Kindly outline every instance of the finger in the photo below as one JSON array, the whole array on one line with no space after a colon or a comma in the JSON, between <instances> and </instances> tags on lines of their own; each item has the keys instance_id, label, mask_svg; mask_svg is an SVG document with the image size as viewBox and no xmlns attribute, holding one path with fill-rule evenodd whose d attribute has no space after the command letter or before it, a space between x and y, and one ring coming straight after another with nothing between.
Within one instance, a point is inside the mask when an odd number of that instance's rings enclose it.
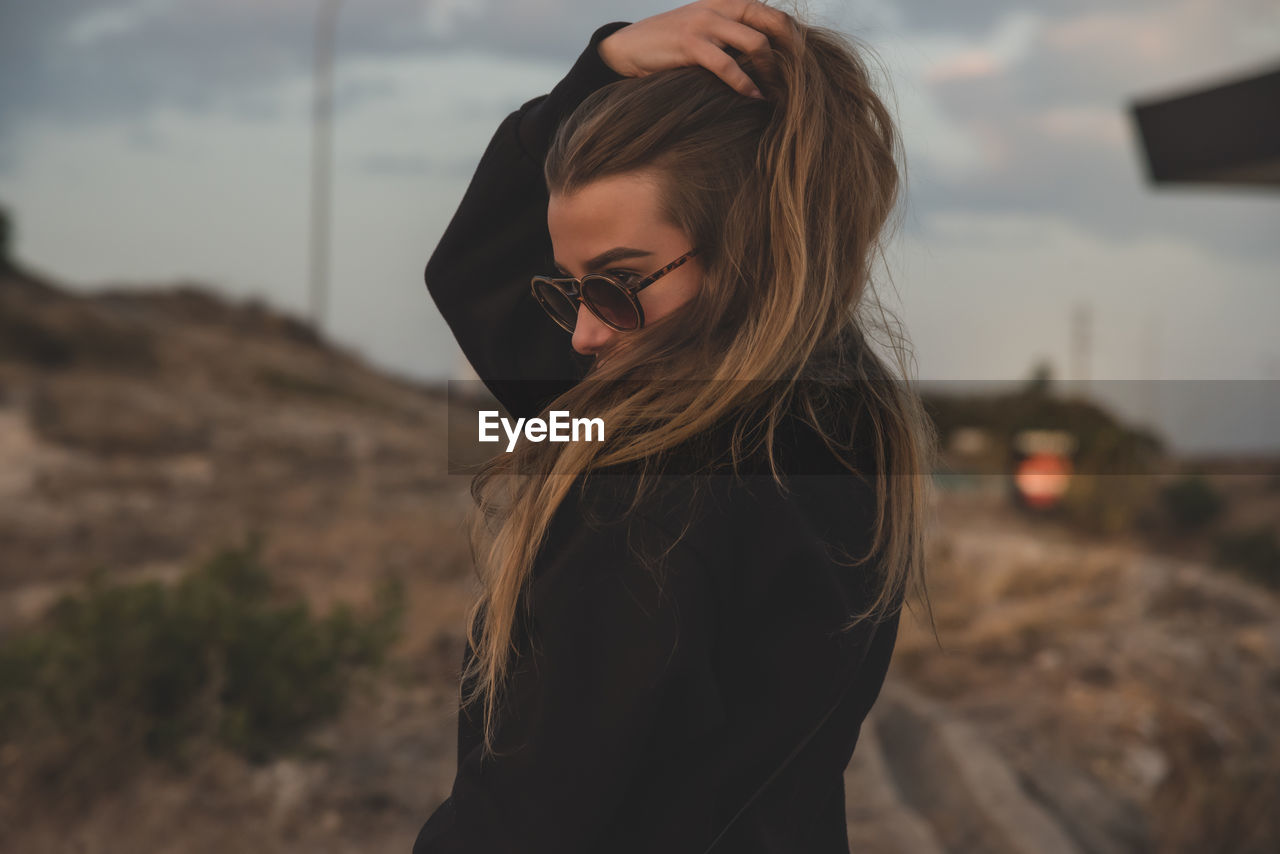
<instances>
[{"instance_id":1,"label":"finger","mask_svg":"<svg viewBox=\"0 0 1280 854\"><path fill-rule=\"evenodd\" d=\"M764 81L772 83L776 80L773 57L770 40L766 34L758 30L730 19L721 17L717 19L712 28L712 36L730 47L740 50L749 60L750 73L758 73Z\"/></svg>"},{"instance_id":2,"label":"finger","mask_svg":"<svg viewBox=\"0 0 1280 854\"><path fill-rule=\"evenodd\" d=\"M745 25L768 34L772 37L786 41L793 41L798 38L799 32L792 18L786 13L756 0L747 0L737 19Z\"/></svg>"},{"instance_id":3,"label":"finger","mask_svg":"<svg viewBox=\"0 0 1280 854\"><path fill-rule=\"evenodd\" d=\"M724 17L718 17L713 26L711 35L726 44L736 48L753 57L754 61L762 64L770 59L770 43L767 35L759 30Z\"/></svg>"},{"instance_id":4,"label":"finger","mask_svg":"<svg viewBox=\"0 0 1280 854\"><path fill-rule=\"evenodd\" d=\"M697 40L692 48L693 58L696 62L714 73L734 90L748 96L757 97L758 88L736 61L721 49L707 40Z\"/></svg>"}]
</instances>

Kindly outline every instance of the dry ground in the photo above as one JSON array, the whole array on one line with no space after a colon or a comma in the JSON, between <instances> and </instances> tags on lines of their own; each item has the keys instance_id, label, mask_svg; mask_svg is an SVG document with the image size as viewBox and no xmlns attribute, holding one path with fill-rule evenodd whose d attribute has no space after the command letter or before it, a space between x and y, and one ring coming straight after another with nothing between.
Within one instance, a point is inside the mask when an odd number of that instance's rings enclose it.
<instances>
[{"instance_id":1,"label":"dry ground","mask_svg":"<svg viewBox=\"0 0 1280 854\"><path fill-rule=\"evenodd\" d=\"M128 777L84 810L49 802L21 812L0 802L0 850L28 852L293 852L408 852L417 829L448 791L454 768L454 718L464 614L474 592L463 525L469 505L466 477L447 474L448 414L441 394L378 374L353 357L233 309L161 300L63 306L35 301L25 308L63 323L67 311L150 340L159 367L103 368L99 360L53 368L0 357L0 631L17 631L101 565L118 578L174 578L214 550L258 529L266 534L265 562L321 610L336 600L363 602L386 573L405 580L409 617L392 676L364 685L339 719L316 735L329 759L284 759L258 768L212 747L193 771L182 775L159 767ZM861 851L1023 851L1009 840L1038 828L1080 851L1271 851L1280 837L1270 805L1280 801L1280 758L1272 724L1280 717L1280 607L1276 595L1204 565L1193 548L1174 558L1133 539L1093 540L1011 512L993 491L942 496L929 568L936 636L920 618L905 620L891 678L848 774L851 834ZM968 783L929 789L927 781L977 779L1028 803L1004 818L1005 835L960 822L982 800L951 801ZM918 748L932 740L955 747L954 768L942 769Z\"/></svg>"}]
</instances>

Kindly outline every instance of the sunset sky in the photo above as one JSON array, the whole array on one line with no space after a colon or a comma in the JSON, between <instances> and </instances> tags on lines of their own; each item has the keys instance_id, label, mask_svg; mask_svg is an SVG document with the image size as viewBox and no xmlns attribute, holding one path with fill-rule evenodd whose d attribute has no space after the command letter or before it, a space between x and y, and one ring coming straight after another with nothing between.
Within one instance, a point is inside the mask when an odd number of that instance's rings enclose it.
<instances>
[{"instance_id":1,"label":"sunset sky","mask_svg":"<svg viewBox=\"0 0 1280 854\"><path fill-rule=\"evenodd\" d=\"M874 47L885 70L906 144L909 189L905 219L891 251L892 282L881 291L912 337L919 379L1022 379L1038 359L1049 359L1059 377L1070 378L1070 317L1080 304L1092 312L1091 380L1239 380L1221 385L1226 410L1267 393L1229 437L1224 425L1150 396L1125 394L1133 417L1150 417L1181 446L1263 445L1280 435L1280 347L1280 193L1228 188L1153 189L1147 185L1127 107L1133 99L1179 93L1280 65L1280 6L1272 0L1078 0L939 2L873 0L806 3L808 20L847 31ZM289 311L306 311L312 41L316 0L44 0L0 0L0 200L16 222L16 254L28 265L81 290L126 283L202 282L231 295L257 295ZM465 377L464 362L422 285L422 267L454 210L492 132L508 112L555 85L600 23L636 20L677 5L636 0L347 0L338 25L330 334L384 366L420 378Z\"/></svg>"}]
</instances>

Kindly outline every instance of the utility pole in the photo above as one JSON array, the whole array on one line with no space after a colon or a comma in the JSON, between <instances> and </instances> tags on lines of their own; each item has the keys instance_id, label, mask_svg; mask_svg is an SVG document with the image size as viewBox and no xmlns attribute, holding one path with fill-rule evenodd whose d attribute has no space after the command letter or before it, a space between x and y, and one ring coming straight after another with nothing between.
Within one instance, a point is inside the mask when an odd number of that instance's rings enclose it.
<instances>
[{"instance_id":1,"label":"utility pole","mask_svg":"<svg viewBox=\"0 0 1280 854\"><path fill-rule=\"evenodd\" d=\"M1076 384L1074 397L1080 400L1086 399L1088 394L1092 341L1092 312L1090 304L1086 301L1077 304L1072 310L1071 335L1071 362L1072 378Z\"/></svg>"},{"instance_id":2,"label":"utility pole","mask_svg":"<svg viewBox=\"0 0 1280 854\"><path fill-rule=\"evenodd\" d=\"M1158 391L1161 361L1160 355L1161 317L1154 308L1146 317L1143 329L1141 356L1141 374L1143 413L1148 426L1154 429L1158 428L1160 419Z\"/></svg>"},{"instance_id":3,"label":"utility pole","mask_svg":"<svg viewBox=\"0 0 1280 854\"><path fill-rule=\"evenodd\" d=\"M320 0L316 16L314 54L314 86L311 183L309 272L311 317L317 331L323 331L329 284L330 205L332 161L333 87L333 58L336 26L341 0Z\"/></svg>"}]
</instances>

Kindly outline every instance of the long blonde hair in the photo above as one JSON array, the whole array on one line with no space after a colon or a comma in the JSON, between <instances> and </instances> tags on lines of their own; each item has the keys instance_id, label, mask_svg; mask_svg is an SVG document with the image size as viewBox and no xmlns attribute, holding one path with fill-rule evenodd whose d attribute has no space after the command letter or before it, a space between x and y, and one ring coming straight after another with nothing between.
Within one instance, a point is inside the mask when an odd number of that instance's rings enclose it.
<instances>
[{"instance_id":1,"label":"long blonde hair","mask_svg":"<svg viewBox=\"0 0 1280 854\"><path fill-rule=\"evenodd\" d=\"M544 164L549 192L567 194L605 176L651 169L661 178L661 213L699 248L705 277L697 295L676 314L628 335L625 347L591 369L586 380L557 397L547 408L600 416L611 430L606 443L527 443L488 462L474 480L473 549L483 590L467 621L473 654L463 675L465 705L484 697L485 746L490 752L504 685L511 671L521 604L549 524L578 478L603 467L652 459L717 425L732 424L734 460L761 448L772 465L774 430L795 403L831 449L850 447L847 422L830 423L822 384L805 382L818 373L856 391L875 439L877 517L871 549L858 562L871 561L879 582L875 602L845 627L898 608L906 592L923 588L924 526L936 436L908 379L906 338L875 298L870 278L899 195L900 139L855 43L837 31L797 21L798 43L773 45L773 74L752 74L767 98L762 101L741 96L702 67L686 67L618 81L592 93L558 129ZM898 360L900 377L870 348L868 330L884 331ZM642 463L635 499L645 490L646 472Z\"/></svg>"}]
</instances>

